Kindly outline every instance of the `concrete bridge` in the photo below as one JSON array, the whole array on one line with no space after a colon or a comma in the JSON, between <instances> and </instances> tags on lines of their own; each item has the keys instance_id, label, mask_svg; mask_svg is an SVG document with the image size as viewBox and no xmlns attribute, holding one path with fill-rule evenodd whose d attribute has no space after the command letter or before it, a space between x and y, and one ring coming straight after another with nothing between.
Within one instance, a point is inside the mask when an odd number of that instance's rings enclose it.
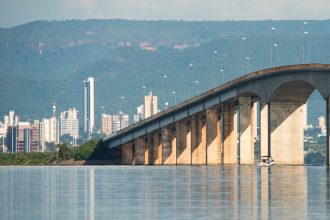
<instances>
[{"instance_id":1,"label":"concrete bridge","mask_svg":"<svg viewBox=\"0 0 330 220\"><path fill-rule=\"evenodd\" d=\"M256 117L259 116L260 136L260 149L261 155L271 155L278 164L304 164L304 120L306 113L306 101L312 92L317 89L326 101L327 151L327 164L329 165L330 87L330 64L303 64L299 65L285 66L262 70L245 75L188 100L120 131L116 134L103 139L103 146L109 149L111 153L120 159L121 164L152 165L172 165L187 164L191 165L214 164L253 164L255 160L254 155L254 140L256 128ZM260 107L256 108L257 102ZM259 114L255 114L258 109Z\"/></svg>"}]
</instances>

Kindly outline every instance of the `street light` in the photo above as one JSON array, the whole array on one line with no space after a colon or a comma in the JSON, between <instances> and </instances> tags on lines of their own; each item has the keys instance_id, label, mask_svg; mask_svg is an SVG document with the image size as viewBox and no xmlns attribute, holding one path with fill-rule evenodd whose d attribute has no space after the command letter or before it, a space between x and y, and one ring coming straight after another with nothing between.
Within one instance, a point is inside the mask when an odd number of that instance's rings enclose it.
<instances>
[{"instance_id":1,"label":"street light","mask_svg":"<svg viewBox=\"0 0 330 220\"><path fill-rule=\"evenodd\" d=\"M273 67L272 58L273 53L272 55L273 43L273 36L274 32L276 29L277 28L273 27L270 29L272 30L271 33L271 42L270 46L271 52L270 50L271 54L270 57L271 67Z\"/></svg>"},{"instance_id":2,"label":"street light","mask_svg":"<svg viewBox=\"0 0 330 220\"><path fill-rule=\"evenodd\" d=\"M308 39L309 42L308 32L305 31L305 27L308 23L309 22L305 21L303 23L303 49L302 47L303 51L303 63L305 63L305 35L307 35Z\"/></svg>"},{"instance_id":3,"label":"street light","mask_svg":"<svg viewBox=\"0 0 330 220\"><path fill-rule=\"evenodd\" d=\"M123 104L125 97L123 96L120 97L121 99L120 105L121 103L120 107L120 111L123 111Z\"/></svg>"},{"instance_id":4,"label":"street light","mask_svg":"<svg viewBox=\"0 0 330 220\"><path fill-rule=\"evenodd\" d=\"M162 99L164 100L162 100L164 104L164 110L165 108L165 80L167 77L167 75L164 75L163 78L163 95Z\"/></svg>"},{"instance_id":5,"label":"street light","mask_svg":"<svg viewBox=\"0 0 330 220\"><path fill-rule=\"evenodd\" d=\"M176 105L176 92L174 91L172 91L172 93L174 96L174 105Z\"/></svg>"},{"instance_id":6,"label":"street light","mask_svg":"<svg viewBox=\"0 0 330 220\"><path fill-rule=\"evenodd\" d=\"M188 97L186 98L190 98L190 94L189 81L189 76L188 77L188 82L187 80L188 86ZM190 74L189 75L191 75L191 69L193 68L193 64L191 62L189 65L189 72Z\"/></svg>"},{"instance_id":7,"label":"street light","mask_svg":"<svg viewBox=\"0 0 330 220\"><path fill-rule=\"evenodd\" d=\"M241 72L245 71L243 70L243 66L241 58L243 57L243 43L246 39L246 37L242 37L241 47L240 56L240 70Z\"/></svg>"},{"instance_id":8,"label":"street light","mask_svg":"<svg viewBox=\"0 0 330 220\"><path fill-rule=\"evenodd\" d=\"M304 34L304 40L306 35L307 37L307 63L309 63L309 33L305 31ZM305 44L303 40L303 63L305 63L305 57L304 52Z\"/></svg>"},{"instance_id":9,"label":"street light","mask_svg":"<svg viewBox=\"0 0 330 220\"><path fill-rule=\"evenodd\" d=\"M215 55L219 52L216 50L214 51L213 52L213 64L212 68L213 76L213 87L215 87L215 80L216 76L215 67Z\"/></svg>"},{"instance_id":10,"label":"street light","mask_svg":"<svg viewBox=\"0 0 330 220\"><path fill-rule=\"evenodd\" d=\"M222 84L224 84L224 70L222 69L218 70L222 73Z\"/></svg>"},{"instance_id":11,"label":"street light","mask_svg":"<svg viewBox=\"0 0 330 220\"><path fill-rule=\"evenodd\" d=\"M199 86L199 81L197 80L195 80L195 83L197 88L196 91L197 89L197 94L199 94L199 89L198 84Z\"/></svg>"},{"instance_id":12,"label":"street light","mask_svg":"<svg viewBox=\"0 0 330 220\"><path fill-rule=\"evenodd\" d=\"M279 66L279 58L278 45L277 43L274 43L273 47L274 46L276 50L276 65Z\"/></svg>"},{"instance_id":13,"label":"street light","mask_svg":"<svg viewBox=\"0 0 330 220\"><path fill-rule=\"evenodd\" d=\"M145 90L147 87L146 86L142 86L142 105L144 105L144 102Z\"/></svg>"},{"instance_id":14,"label":"street light","mask_svg":"<svg viewBox=\"0 0 330 220\"><path fill-rule=\"evenodd\" d=\"M246 57L246 59L248 63L248 72L250 72L250 57Z\"/></svg>"}]
</instances>

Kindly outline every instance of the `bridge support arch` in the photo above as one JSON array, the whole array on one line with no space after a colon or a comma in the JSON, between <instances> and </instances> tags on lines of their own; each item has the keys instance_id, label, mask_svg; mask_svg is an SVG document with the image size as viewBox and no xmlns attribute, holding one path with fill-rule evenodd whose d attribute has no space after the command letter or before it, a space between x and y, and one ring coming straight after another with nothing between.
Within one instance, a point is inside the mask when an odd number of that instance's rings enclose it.
<instances>
[{"instance_id":1,"label":"bridge support arch","mask_svg":"<svg viewBox=\"0 0 330 220\"><path fill-rule=\"evenodd\" d=\"M270 112L271 126L269 131L271 134L270 139L270 154L275 161L279 164L304 164L304 119L306 116L306 104L298 102L272 102L270 105Z\"/></svg>"}]
</instances>

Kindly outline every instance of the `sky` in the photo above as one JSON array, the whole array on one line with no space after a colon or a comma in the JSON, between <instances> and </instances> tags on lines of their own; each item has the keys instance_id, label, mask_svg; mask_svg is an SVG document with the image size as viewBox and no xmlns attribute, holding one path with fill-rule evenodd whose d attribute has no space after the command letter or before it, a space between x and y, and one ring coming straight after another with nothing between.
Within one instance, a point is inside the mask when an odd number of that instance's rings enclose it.
<instances>
[{"instance_id":1,"label":"sky","mask_svg":"<svg viewBox=\"0 0 330 220\"><path fill-rule=\"evenodd\" d=\"M0 0L0 27L9 27L37 20L56 20L79 19L118 19L116 18L135 20L190 20L188 21L211 20L221 21L228 20L287 20L298 19L302 20L317 19L330 19L330 0Z\"/></svg>"}]
</instances>

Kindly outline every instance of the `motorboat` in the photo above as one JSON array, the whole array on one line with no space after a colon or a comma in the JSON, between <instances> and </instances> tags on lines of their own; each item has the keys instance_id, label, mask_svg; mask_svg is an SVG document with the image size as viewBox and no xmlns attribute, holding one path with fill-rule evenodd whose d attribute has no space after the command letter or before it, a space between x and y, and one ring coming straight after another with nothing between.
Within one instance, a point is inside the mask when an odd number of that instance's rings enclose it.
<instances>
[{"instance_id":1,"label":"motorboat","mask_svg":"<svg viewBox=\"0 0 330 220\"><path fill-rule=\"evenodd\" d=\"M261 167L267 167L274 166L276 164L274 160L269 156L262 156L258 165Z\"/></svg>"}]
</instances>

